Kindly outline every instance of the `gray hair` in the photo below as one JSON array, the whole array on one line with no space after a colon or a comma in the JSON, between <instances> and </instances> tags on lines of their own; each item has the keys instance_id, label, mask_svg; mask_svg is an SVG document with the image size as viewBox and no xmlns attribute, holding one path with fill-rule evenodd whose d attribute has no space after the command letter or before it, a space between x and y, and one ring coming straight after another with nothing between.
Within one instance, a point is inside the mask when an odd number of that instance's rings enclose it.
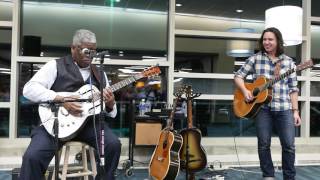
<instances>
[{"instance_id":1,"label":"gray hair","mask_svg":"<svg viewBox=\"0 0 320 180\"><path fill-rule=\"evenodd\" d=\"M72 45L82 45L84 43L96 43L96 37L94 33L88 30L84 29L80 29L76 31L73 37L73 41Z\"/></svg>"}]
</instances>

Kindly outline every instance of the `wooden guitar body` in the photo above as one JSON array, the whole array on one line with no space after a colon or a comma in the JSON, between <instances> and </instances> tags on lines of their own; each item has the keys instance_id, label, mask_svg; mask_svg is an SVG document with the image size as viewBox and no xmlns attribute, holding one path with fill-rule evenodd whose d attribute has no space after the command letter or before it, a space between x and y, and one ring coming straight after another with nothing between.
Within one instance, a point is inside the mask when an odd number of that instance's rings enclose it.
<instances>
[{"instance_id":1,"label":"wooden guitar body","mask_svg":"<svg viewBox=\"0 0 320 180\"><path fill-rule=\"evenodd\" d=\"M237 88L234 93L233 109L236 116L239 117L252 118L256 115L260 108L262 104L270 102L272 98L272 89L268 88L258 93L251 102L246 102L244 97L240 89ZM262 86L267 83L267 79L262 76L258 78L252 83L245 83L246 88L250 91L254 93L255 88L261 86Z\"/></svg>"},{"instance_id":2,"label":"wooden guitar body","mask_svg":"<svg viewBox=\"0 0 320 180\"><path fill-rule=\"evenodd\" d=\"M183 129L180 133L183 137L184 141L180 154L181 169L188 169L188 171L192 173L195 172L199 171L205 168L207 163L207 160L205 151L201 145L201 139L202 135L200 130L196 128L185 128L187 129ZM186 167L187 158L186 153L187 147L186 140L188 140L189 152L189 156L188 167Z\"/></svg>"},{"instance_id":3,"label":"wooden guitar body","mask_svg":"<svg viewBox=\"0 0 320 180\"><path fill-rule=\"evenodd\" d=\"M182 89L175 93L176 98L174 101L172 110L168 119L166 128L163 129L159 137L159 140L155 149L152 156L149 166L149 173L154 179L161 180L174 180L177 176L179 172L180 166L180 159L179 152L183 143L183 139L181 135L177 133L173 129L173 125L172 121L176 110L176 105L178 100L182 94Z\"/></svg>"},{"instance_id":4,"label":"wooden guitar body","mask_svg":"<svg viewBox=\"0 0 320 180\"><path fill-rule=\"evenodd\" d=\"M160 135L159 139L158 144L152 156L149 167L149 174L154 178L158 180L171 180L175 179L179 172L180 167L180 163L179 152L181 148L183 141L181 135L173 131L165 130L163 130Z\"/></svg>"}]
</instances>

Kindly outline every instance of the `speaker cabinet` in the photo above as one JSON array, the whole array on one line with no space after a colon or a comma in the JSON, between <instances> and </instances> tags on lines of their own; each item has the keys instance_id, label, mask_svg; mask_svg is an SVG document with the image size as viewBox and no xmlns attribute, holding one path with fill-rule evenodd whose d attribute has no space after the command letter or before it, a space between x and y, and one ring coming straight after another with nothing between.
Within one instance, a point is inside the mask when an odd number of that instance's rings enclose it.
<instances>
[{"instance_id":1,"label":"speaker cabinet","mask_svg":"<svg viewBox=\"0 0 320 180\"><path fill-rule=\"evenodd\" d=\"M40 56L41 50L41 37L37 36L24 36L23 39L23 56Z\"/></svg>"},{"instance_id":2,"label":"speaker cabinet","mask_svg":"<svg viewBox=\"0 0 320 180\"><path fill-rule=\"evenodd\" d=\"M157 145L159 137L160 134L162 129L162 125L161 121L149 120L142 120L138 121L135 121L135 140L134 138L135 145L142 146L144 146Z\"/></svg>"}]
</instances>

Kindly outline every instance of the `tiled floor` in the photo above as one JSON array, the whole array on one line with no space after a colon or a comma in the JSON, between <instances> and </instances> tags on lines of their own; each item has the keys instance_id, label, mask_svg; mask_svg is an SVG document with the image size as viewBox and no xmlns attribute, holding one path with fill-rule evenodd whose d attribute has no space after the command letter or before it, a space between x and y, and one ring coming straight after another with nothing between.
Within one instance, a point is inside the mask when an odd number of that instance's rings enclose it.
<instances>
[{"instance_id":1,"label":"tiled floor","mask_svg":"<svg viewBox=\"0 0 320 180\"><path fill-rule=\"evenodd\" d=\"M224 176L224 180L257 180L261 179L261 173L259 167L246 167L244 168L230 168L223 170L214 170L206 169L202 171L197 173L196 179L201 180L216 180L223 179ZM297 166L297 173L296 180L320 180L320 166ZM147 169L133 169L132 172L133 173L131 176L127 176L125 170L119 170L118 173L117 180L149 180L153 179L149 177ZM0 180L11 180L12 176L10 171L0 171ZM281 169L276 169L276 180L282 180L282 173ZM185 179L185 174L181 171L176 180L181 180Z\"/></svg>"}]
</instances>

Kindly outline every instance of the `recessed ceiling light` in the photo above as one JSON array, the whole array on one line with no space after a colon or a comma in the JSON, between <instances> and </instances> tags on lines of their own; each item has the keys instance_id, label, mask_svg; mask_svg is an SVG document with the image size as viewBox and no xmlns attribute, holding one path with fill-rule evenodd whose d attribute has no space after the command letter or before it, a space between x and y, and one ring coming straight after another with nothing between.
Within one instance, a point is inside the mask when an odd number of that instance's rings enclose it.
<instances>
[{"instance_id":1,"label":"recessed ceiling light","mask_svg":"<svg viewBox=\"0 0 320 180\"><path fill-rule=\"evenodd\" d=\"M236 12L238 13L242 13L244 11L241 9L237 9Z\"/></svg>"},{"instance_id":2,"label":"recessed ceiling light","mask_svg":"<svg viewBox=\"0 0 320 180\"><path fill-rule=\"evenodd\" d=\"M115 0L115 2L120 2L120 0Z\"/></svg>"},{"instance_id":3,"label":"recessed ceiling light","mask_svg":"<svg viewBox=\"0 0 320 180\"><path fill-rule=\"evenodd\" d=\"M177 7L181 7L183 5L179 3L176 4Z\"/></svg>"}]
</instances>

